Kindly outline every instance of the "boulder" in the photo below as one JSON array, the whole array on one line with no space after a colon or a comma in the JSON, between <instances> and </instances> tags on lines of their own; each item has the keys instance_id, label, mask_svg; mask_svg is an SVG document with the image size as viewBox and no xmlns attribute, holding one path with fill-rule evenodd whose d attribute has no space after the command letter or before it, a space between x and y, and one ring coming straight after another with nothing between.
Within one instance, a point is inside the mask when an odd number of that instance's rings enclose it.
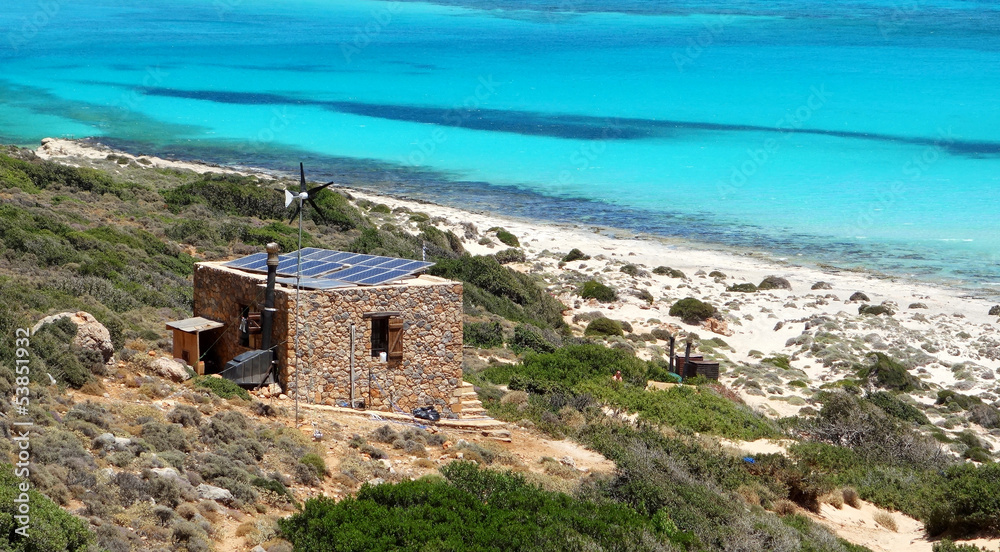
<instances>
[{"instance_id":1,"label":"boulder","mask_svg":"<svg viewBox=\"0 0 1000 552\"><path fill-rule=\"evenodd\" d=\"M861 302L870 302L870 298L864 293L859 291L851 295L849 299L850 302L860 301Z\"/></svg>"},{"instance_id":2,"label":"boulder","mask_svg":"<svg viewBox=\"0 0 1000 552\"><path fill-rule=\"evenodd\" d=\"M988 313L991 316L1000 316L1000 305L996 305L991 308Z\"/></svg>"},{"instance_id":3,"label":"boulder","mask_svg":"<svg viewBox=\"0 0 1000 552\"><path fill-rule=\"evenodd\" d=\"M154 468L149 471L159 476L167 479L171 479L177 481L182 481L187 482L187 480L182 478L175 468L167 467L162 468Z\"/></svg>"},{"instance_id":4,"label":"boulder","mask_svg":"<svg viewBox=\"0 0 1000 552\"><path fill-rule=\"evenodd\" d=\"M196 489L200 499L217 501L230 502L233 500L233 494L227 489L222 488L202 483Z\"/></svg>"},{"instance_id":5,"label":"boulder","mask_svg":"<svg viewBox=\"0 0 1000 552\"><path fill-rule=\"evenodd\" d=\"M173 359L163 358L158 358L150 363L150 369L157 375L164 378L169 379L175 382L183 382L190 378L191 376L185 364Z\"/></svg>"},{"instance_id":6,"label":"boulder","mask_svg":"<svg viewBox=\"0 0 1000 552\"><path fill-rule=\"evenodd\" d=\"M110 433L104 433L95 438L95 443L100 445L104 449L108 451L117 451L126 450L132 443L131 439L127 438L117 437Z\"/></svg>"},{"instance_id":7,"label":"boulder","mask_svg":"<svg viewBox=\"0 0 1000 552\"><path fill-rule=\"evenodd\" d=\"M812 285L811 290L829 290L833 288L831 284L823 281L819 281Z\"/></svg>"},{"instance_id":8,"label":"boulder","mask_svg":"<svg viewBox=\"0 0 1000 552\"><path fill-rule=\"evenodd\" d=\"M764 278L761 283L757 287L761 290L765 290L780 289L791 290L792 286L787 279L772 275Z\"/></svg>"},{"instance_id":9,"label":"boulder","mask_svg":"<svg viewBox=\"0 0 1000 552\"><path fill-rule=\"evenodd\" d=\"M713 333L725 336L731 336L734 332L728 328L728 323L724 320L720 320L714 317L706 320L702 323L702 327Z\"/></svg>"},{"instance_id":10,"label":"boulder","mask_svg":"<svg viewBox=\"0 0 1000 552\"><path fill-rule=\"evenodd\" d=\"M32 329L32 333L36 332L43 326L63 318L69 318L78 328L76 337L74 339L74 344L82 348L98 351L106 364L111 360L115 350L108 329L89 313L81 311L76 313L66 312L57 314L46 317L39 321Z\"/></svg>"}]
</instances>

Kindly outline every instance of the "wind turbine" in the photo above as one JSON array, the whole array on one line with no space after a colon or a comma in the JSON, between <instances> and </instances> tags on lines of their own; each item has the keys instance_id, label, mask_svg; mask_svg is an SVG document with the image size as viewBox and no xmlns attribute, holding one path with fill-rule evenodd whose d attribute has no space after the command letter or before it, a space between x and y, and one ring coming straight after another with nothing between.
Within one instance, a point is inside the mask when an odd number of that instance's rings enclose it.
<instances>
[{"instance_id":1,"label":"wind turbine","mask_svg":"<svg viewBox=\"0 0 1000 552\"><path fill-rule=\"evenodd\" d=\"M317 196L321 191L334 184L332 181L308 190L304 172L304 165L300 161L300 189L298 193L293 193L286 188L284 192L286 209L290 206L293 201L298 200L298 206L289 221L290 224L298 215L299 223L296 282L295 338L294 344L296 355L296 363L299 364L299 333L298 329L301 281L302 222L304 202L308 202L316 211L322 220L326 220L322 210L313 198ZM297 427L299 418L298 410L299 392L298 374L301 368L297 365L294 378L295 384L295 422Z\"/></svg>"},{"instance_id":2,"label":"wind turbine","mask_svg":"<svg viewBox=\"0 0 1000 552\"><path fill-rule=\"evenodd\" d=\"M301 215L304 201L309 203L320 217L326 222L326 218L319 206L315 203L314 198L323 190L336 183L332 181L325 184L308 189L304 175L303 163L300 163L300 191L297 195L285 189L285 206L288 207L295 198L299 199L299 205L289 220L289 225L296 216L300 215L300 227L301 225Z\"/></svg>"},{"instance_id":3,"label":"wind turbine","mask_svg":"<svg viewBox=\"0 0 1000 552\"><path fill-rule=\"evenodd\" d=\"M300 161L300 193L293 193L286 188L284 192L285 200L285 207L288 208L293 201L297 199L298 203L296 211L292 216L289 223L298 215L299 223L296 281L295 331L295 339L294 343L296 355L296 369L294 378L295 384L295 423L297 428L299 418L299 411L298 407L299 397L299 381L298 376L301 369L299 354L299 332L298 328L301 284L302 217L303 213L303 203L308 201L323 219L322 211L312 199L320 190L324 189L334 182L328 183L320 187L308 191L304 173L304 165Z\"/></svg>"}]
</instances>

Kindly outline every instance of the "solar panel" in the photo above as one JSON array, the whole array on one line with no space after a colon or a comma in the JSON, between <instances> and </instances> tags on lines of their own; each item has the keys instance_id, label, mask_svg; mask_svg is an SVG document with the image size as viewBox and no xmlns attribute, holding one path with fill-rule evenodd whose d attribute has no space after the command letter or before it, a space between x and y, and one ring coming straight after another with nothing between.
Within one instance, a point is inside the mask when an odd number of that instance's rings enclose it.
<instances>
[{"instance_id":1,"label":"solar panel","mask_svg":"<svg viewBox=\"0 0 1000 552\"><path fill-rule=\"evenodd\" d=\"M351 285L376 285L401 278L422 270L435 263L309 247L301 250L279 255L277 273L282 277L278 281L294 285L294 277L298 269L299 253L301 253L301 274L303 282L311 282L311 286L302 285L311 289L329 289ZM242 258L226 262L225 266L256 272L267 272L267 253L256 253Z\"/></svg>"},{"instance_id":2,"label":"solar panel","mask_svg":"<svg viewBox=\"0 0 1000 552\"><path fill-rule=\"evenodd\" d=\"M227 262L225 265L236 268L244 268L259 261L263 261L266 263L267 253L257 253L249 256Z\"/></svg>"},{"instance_id":3,"label":"solar panel","mask_svg":"<svg viewBox=\"0 0 1000 552\"><path fill-rule=\"evenodd\" d=\"M390 270L383 270L379 267L377 270L382 271L368 278L357 280L356 283L363 285L377 285L399 279L409 275L410 273L406 271Z\"/></svg>"},{"instance_id":4,"label":"solar panel","mask_svg":"<svg viewBox=\"0 0 1000 552\"><path fill-rule=\"evenodd\" d=\"M321 254L330 251L324 249L312 247L309 247L301 249L301 253L303 260L310 259L308 260L313 260L313 255ZM293 257L297 252L292 252Z\"/></svg>"},{"instance_id":5,"label":"solar panel","mask_svg":"<svg viewBox=\"0 0 1000 552\"><path fill-rule=\"evenodd\" d=\"M306 278L302 278L300 282L301 288L306 289L324 290L329 289L333 289L347 287L351 287L355 284L331 279ZM283 284L294 287L296 284L296 278L277 278L276 281Z\"/></svg>"},{"instance_id":6,"label":"solar panel","mask_svg":"<svg viewBox=\"0 0 1000 552\"><path fill-rule=\"evenodd\" d=\"M345 267L341 264L319 260L320 261L309 261L310 267L306 268L306 262L303 262L303 266L301 274L304 277L314 277Z\"/></svg>"}]
</instances>

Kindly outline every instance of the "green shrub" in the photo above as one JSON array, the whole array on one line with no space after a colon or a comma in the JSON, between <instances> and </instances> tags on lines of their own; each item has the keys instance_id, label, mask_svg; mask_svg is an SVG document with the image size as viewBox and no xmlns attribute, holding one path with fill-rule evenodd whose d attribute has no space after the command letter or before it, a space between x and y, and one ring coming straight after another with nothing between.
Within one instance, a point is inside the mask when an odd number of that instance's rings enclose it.
<instances>
[{"instance_id":1,"label":"green shrub","mask_svg":"<svg viewBox=\"0 0 1000 552\"><path fill-rule=\"evenodd\" d=\"M744 283L740 284L734 284L728 287L727 286L727 291L731 292L754 293L758 291L757 286L751 283Z\"/></svg>"},{"instance_id":2,"label":"green shrub","mask_svg":"<svg viewBox=\"0 0 1000 552\"><path fill-rule=\"evenodd\" d=\"M148 422L142 426L142 438L154 448L156 452L174 450L185 452L190 451L191 447L187 440L187 436L179 426L172 424L165 424L153 422Z\"/></svg>"},{"instance_id":3,"label":"green shrub","mask_svg":"<svg viewBox=\"0 0 1000 552\"><path fill-rule=\"evenodd\" d=\"M627 264L620 267L620 272L634 277L638 275L640 269L636 265L632 264Z\"/></svg>"},{"instance_id":4,"label":"green shrub","mask_svg":"<svg viewBox=\"0 0 1000 552\"><path fill-rule=\"evenodd\" d=\"M562 262L571 262L579 260L584 261L589 260L591 257L585 254L577 248L574 248L567 254L562 258Z\"/></svg>"},{"instance_id":5,"label":"green shrub","mask_svg":"<svg viewBox=\"0 0 1000 552\"><path fill-rule=\"evenodd\" d=\"M319 477L325 476L328 472L324 459L316 453L309 453L300 458L299 462L312 468Z\"/></svg>"},{"instance_id":6,"label":"green shrub","mask_svg":"<svg viewBox=\"0 0 1000 552\"><path fill-rule=\"evenodd\" d=\"M518 239L515 235L504 229L501 228L497 230L496 236L499 241L504 244L510 247L521 247Z\"/></svg>"},{"instance_id":7,"label":"green shrub","mask_svg":"<svg viewBox=\"0 0 1000 552\"><path fill-rule=\"evenodd\" d=\"M874 404L880 408L889 415L904 421L912 422L918 425L927 425L930 423L925 414L915 407L902 401L888 392L881 391L868 394L865 399Z\"/></svg>"},{"instance_id":8,"label":"green shrub","mask_svg":"<svg viewBox=\"0 0 1000 552\"><path fill-rule=\"evenodd\" d=\"M858 376L863 380L868 380L880 387L887 389L906 392L924 388L924 384L917 378L911 375L903 365L882 353L876 352L871 355L873 359L870 365L861 367L857 371Z\"/></svg>"},{"instance_id":9,"label":"green shrub","mask_svg":"<svg viewBox=\"0 0 1000 552\"><path fill-rule=\"evenodd\" d=\"M691 324L697 324L712 317L717 316L717 310L711 305L694 298L689 297L675 302L671 307L669 311L669 315L679 317L685 322Z\"/></svg>"},{"instance_id":10,"label":"green shrub","mask_svg":"<svg viewBox=\"0 0 1000 552\"><path fill-rule=\"evenodd\" d=\"M544 491L527 483L522 476L483 470L468 462L454 462L441 469L447 481L426 479L363 487L355 497L336 502L325 497L308 501L300 513L278 522L284 536L303 552L335 550L375 551L460 550L543 551L577 550L583 543L594 549L640 549L642 543L655 539L650 521L626 506L577 500L566 495Z\"/></svg>"},{"instance_id":11,"label":"green shrub","mask_svg":"<svg viewBox=\"0 0 1000 552\"><path fill-rule=\"evenodd\" d=\"M492 322L466 323L463 326L463 335L464 343L472 346L484 348L498 348L503 346L504 342L503 328L499 322Z\"/></svg>"},{"instance_id":12,"label":"green shrub","mask_svg":"<svg viewBox=\"0 0 1000 552\"><path fill-rule=\"evenodd\" d=\"M227 379L207 376L198 376L193 379L194 385L209 390L221 398L230 399L234 397L238 397L246 401L252 400L250 394L244 389L237 384Z\"/></svg>"},{"instance_id":13,"label":"green shrub","mask_svg":"<svg viewBox=\"0 0 1000 552\"><path fill-rule=\"evenodd\" d=\"M668 276L672 278L686 278L686 275L682 271L668 267L664 266L659 266L653 269L653 273L657 275L664 275Z\"/></svg>"},{"instance_id":14,"label":"green shrub","mask_svg":"<svg viewBox=\"0 0 1000 552\"><path fill-rule=\"evenodd\" d=\"M434 275L464 282L463 304L468 312L481 308L512 321L534 324L539 327L562 328L565 324L561 313L566 307L546 292L534 278L502 266L493 256L465 256L455 259L438 259L437 264L428 271Z\"/></svg>"},{"instance_id":15,"label":"green shrub","mask_svg":"<svg viewBox=\"0 0 1000 552\"><path fill-rule=\"evenodd\" d=\"M987 552L986 550L971 544L958 544L948 539L944 539L933 544L932 552Z\"/></svg>"},{"instance_id":16,"label":"green shrub","mask_svg":"<svg viewBox=\"0 0 1000 552\"><path fill-rule=\"evenodd\" d=\"M612 288L594 280L589 280L582 285L578 292L581 297L586 299L593 298L603 303L614 302L617 298L617 293Z\"/></svg>"},{"instance_id":17,"label":"green shrub","mask_svg":"<svg viewBox=\"0 0 1000 552\"><path fill-rule=\"evenodd\" d=\"M524 324L520 324L515 327L513 337L510 343L511 349L517 352L522 352L528 350L543 353L554 351L555 347L542 336L538 329L530 325Z\"/></svg>"},{"instance_id":18,"label":"green shrub","mask_svg":"<svg viewBox=\"0 0 1000 552\"><path fill-rule=\"evenodd\" d=\"M622 325L616 321L603 317L590 321L586 327L584 334L586 336L624 336Z\"/></svg>"},{"instance_id":19,"label":"green shrub","mask_svg":"<svg viewBox=\"0 0 1000 552\"><path fill-rule=\"evenodd\" d=\"M895 312L887 307L879 305L870 305L864 304L859 307L859 314L866 315L880 315L885 314L890 316L894 316Z\"/></svg>"},{"instance_id":20,"label":"green shrub","mask_svg":"<svg viewBox=\"0 0 1000 552\"><path fill-rule=\"evenodd\" d=\"M0 464L0 549L10 552L87 552L90 545L94 544L96 538L89 531L86 522L66 512L48 498L32 488L26 492L30 506L28 539L14 532L21 526L14 517L22 514L18 512L18 505L15 501L21 493L18 485L23 481L16 476L12 464Z\"/></svg>"},{"instance_id":21,"label":"green shrub","mask_svg":"<svg viewBox=\"0 0 1000 552\"><path fill-rule=\"evenodd\" d=\"M942 390L938 392L935 404L947 406L956 405L963 410L967 410L977 405L982 404L982 401L978 397L966 395L950 390Z\"/></svg>"},{"instance_id":22,"label":"green shrub","mask_svg":"<svg viewBox=\"0 0 1000 552\"><path fill-rule=\"evenodd\" d=\"M494 256L500 264L517 263L524 263L527 259L525 253L519 249L510 248L502 251L497 252Z\"/></svg>"}]
</instances>

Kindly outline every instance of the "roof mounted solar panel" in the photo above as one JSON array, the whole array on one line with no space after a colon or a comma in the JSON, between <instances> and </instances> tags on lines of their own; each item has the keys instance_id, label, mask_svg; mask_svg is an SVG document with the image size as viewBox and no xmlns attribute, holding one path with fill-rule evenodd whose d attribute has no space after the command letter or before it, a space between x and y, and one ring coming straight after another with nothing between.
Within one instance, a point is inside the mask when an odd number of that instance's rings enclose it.
<instances>
[{"instance_id":1,"label":"roof mounted solar panel","mask_svg":"<svg viewBox=\"0 0 1000 552\"><path fill-rule=\"evenodd\" d=\"M252 265L260 261L264 262L266 267L267 253L257 253L249 256L226 262L224 265L236 268L245 268L250 265Z\"/></svg>"},{"instance_id":2,"label":"roof mounted solar panel","mask_svg":"<svg viewBox=\"0 0 1000 552\"><path fill-rule=\"evenodd\" d=\"M410 275L408 271L388 270L377 269L382 271L368 278L357 280L356 283L363 285L377 285L390 282Z\"/></svg>"},{"instance_id":3,"label":"roof mounted solar panel","mask_svg":"<svg viewBox=\"0 0 1000 552\"><path fill-rule=\"evenodd\" d=\"M280 255L277 273L286 281L292 281L300 269L299 260L301 253L301 274L303 281L318 280L313 289L331 289L329 281L339 281L338 288L347 285L376 285L395 280L413 274L434 265L428 262L310 247ZM248 256L226 262L225 266L253 272L267 273L267 253L256 253Z\"/></svg>"},{"instance_id":4,"label":"roof mounted solar panel","mask_svg":"<svg viewBox=\"0 0 1000 552\"><path fill-rule=\"evenodd\" d=\"M308 278L302 278L299 283L302 289L324 290L355 286L355 284L331 279ZM296 278L277 278L276 282L292 287L296 286Z\"/></svg>"}]
</instances>

